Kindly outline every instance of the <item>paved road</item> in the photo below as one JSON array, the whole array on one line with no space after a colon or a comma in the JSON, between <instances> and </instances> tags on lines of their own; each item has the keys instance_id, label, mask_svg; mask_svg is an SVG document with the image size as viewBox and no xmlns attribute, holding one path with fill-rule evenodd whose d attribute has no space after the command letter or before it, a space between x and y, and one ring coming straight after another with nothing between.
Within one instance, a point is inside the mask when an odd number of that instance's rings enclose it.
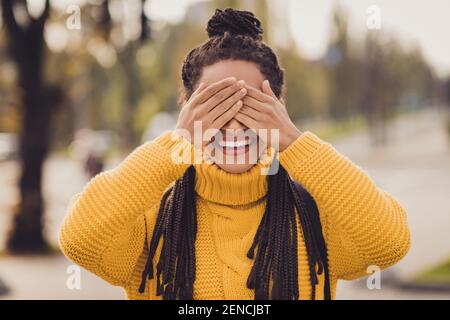
<instances>
[{"instance_id":1,"label":"paved road","mask_svg":"<svg viewBox=\"0 0 450 320\"><path fill-rule=\"evenodd\" d=\"M371 149L367 134L359 134L337 141L333 145L365 169L380 187L392 193L402 204L407 210L412 239L412 245L408 255L390 271L403 280L408 279L423 270L450 257L450 142L446 134L445 127L446 114L436 111L428 111L404 117L390 125L390 146L383 148ZM415 298L419 299L434 298L450 299L450 293L444 294L437 294L406 292L387 288L380 290L369 291L366 287L355 283L341 282L338 291L338 298L347 298L388 299L395 298L402 299Z\"/></svg>"},{"instance_id":2,"label":"paved road","mask_svg":"<svg viewBox=\"0 0 450 320\"><path fill-rule=\"evenodd\" d=\"M412 247L407 257L382 277L382 289L378 290L368 290L362 281L340 283L338 289L338 299L450 299L450 294L408 292L391 288L383 280L392 275L405 279L450 255L450 144L444 130L443 115L436 111L431 110L404 117L390 125L390 146L383 148L371 148L367 134L360 133L332 142L335 147L365 169L378 185L394 195L407 208L412 237ZM64 257L58 255L51 257L0 257L0 277L13 289L10 294L2 298L21 299L49 298L66 299L119 299L123 298L122 290L111 286L84 271L81 272L81 290L67 290L66 283L68 278L67 267L71 265ZM47 201L46 231L50 240L56 244L59 225L65 212L65 208L71 196L81 190L86 182L78 162L53 155L46 164L44 188ZM18 169L14 163L0 163L0 249L4 244L4 236L17 195L14 183L17 179Z\"/></svg>"}]
</instances>

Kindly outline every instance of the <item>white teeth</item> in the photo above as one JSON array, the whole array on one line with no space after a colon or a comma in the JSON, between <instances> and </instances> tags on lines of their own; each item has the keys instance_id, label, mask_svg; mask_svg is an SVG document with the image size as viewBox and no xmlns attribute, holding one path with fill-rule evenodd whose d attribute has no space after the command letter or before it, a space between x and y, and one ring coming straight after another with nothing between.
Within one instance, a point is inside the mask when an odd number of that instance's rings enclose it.
<instances>
[{"instance_id":1,"label":"white teeth","mask_svg":"<svg viewBox=\"0 0 450 320\"><path fill-rule=\"evenodd\" d=\"M219 146L224 147L231 148L238 147L242 147L247 145L251 142L247 140L242 140L240 141L220 141L218 142Z\"/></svg>"}]
</instances>

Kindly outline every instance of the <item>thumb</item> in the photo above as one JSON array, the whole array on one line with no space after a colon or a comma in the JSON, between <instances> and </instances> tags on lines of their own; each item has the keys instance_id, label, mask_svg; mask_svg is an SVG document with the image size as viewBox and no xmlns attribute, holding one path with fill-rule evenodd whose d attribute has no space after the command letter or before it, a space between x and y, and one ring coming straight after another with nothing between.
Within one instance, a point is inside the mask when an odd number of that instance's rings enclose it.
<instances>
[{"instance_id":1,"label":"thumb","mask_svg":"<svg viewBox=\"0 0 450 320\"><path fill-rule=\"evenodd\" d=\"M277 96L275 94L272 89L268 80L264 80L262 86L263 92L269 95L275 99L278 100Z\"/></svg>"},{"instance_id":2,"label":"thumb","mask_svg":"<svg viewBox=\"0 0 450 320\"><path fill-rule=\"evenodd\" d=\"M283 97L282 98L281 96L279 100L281 104L283 109L285 112L286 114L287 112L287 110L285 101Z\"/></svg>"}]
</instances>

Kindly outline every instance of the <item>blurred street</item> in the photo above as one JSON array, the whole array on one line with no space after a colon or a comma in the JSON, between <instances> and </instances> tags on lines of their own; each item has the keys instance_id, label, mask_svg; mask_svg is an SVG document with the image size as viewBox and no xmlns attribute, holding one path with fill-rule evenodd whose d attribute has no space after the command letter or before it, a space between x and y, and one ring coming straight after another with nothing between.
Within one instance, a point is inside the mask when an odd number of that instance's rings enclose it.
<instances>
[{"instance_id":1,"label":"blurred street","mask_svg":"<svg viewBox=\"0 0 450 320\"><path fill-rule=\"evenodd\" d=\"M394 195L407 210L412 237L412 247L407 257L386 274L404 280L413 276L422 270L441 261L442 257L449 257L450 229L450 145L444 126L445 116L437 110L427 109L422 111L405 115L389 124L389 145L382 148L371 148L368 135L364 132L352 134L332 142L335 147L366 170L379 186ZM83 270L80 290L69 290L66 286L67 276L66 270L70 263L61 254L48 257L18 257L0 256L0 277L11 290L10 295L0 296L7 299L124 299L122 289L114 288ZM86 182L81 164L66 157L52 155L46 163L44 174L44 190L47 201L46 206L46 232L53 245L57 245L58 228L63 218L67 204L72 195L80 191ZM450 299L450 294L439 293L403 291L385 286L381 277L382 290L368 290L361 281L351 282L340 282L337 293L338 299ZM10 161L0 163L0 183L2 187L0 195L0 249L4 248L6 231L11 219L10 213L18 197L16 186L18 168L16 164ZM109 163L109 167L113 166L118 161Z\"/></svg>"},{"instance_id":2,"label":"blurred street","mask_svg":"<svg viewBox=\"0 0 450 320\"><path fill-rule=\"evenodd\" d=\"M370 149L368 134L357 134L334 143L335 147L365 169L380 187L393 194L406 209L408 213L408 220L412 237L411 241L412 245L409 253L405 258L386 273L390 277L398 277L397 280L407 280L422 271L438 263L450 255L448 244L450 240L450 197L450 145L445 126L445 114L429 110L405 116L390 125L389 134L390 143L386 148ZM354 282L341 281L337 291L337 298L344 299L450 299L450 293L436 293L424 292L418 293L388 288L383 288L383 276L382 280L382 290L367 290L364 281Z\"/></svg>"}]
</instances>

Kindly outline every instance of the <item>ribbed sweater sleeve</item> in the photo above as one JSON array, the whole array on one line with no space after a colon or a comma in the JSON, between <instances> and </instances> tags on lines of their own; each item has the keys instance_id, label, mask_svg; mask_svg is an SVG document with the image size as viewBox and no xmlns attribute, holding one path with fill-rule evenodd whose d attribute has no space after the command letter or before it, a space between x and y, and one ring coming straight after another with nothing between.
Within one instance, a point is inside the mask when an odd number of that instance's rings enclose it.
<instances>
[{"instance_id":1,"label":"ribbed sweater sleeve","mask_svg":"<svg viewBox=\"0 0 450 320\"><path fill-rule=\"evenodd\" d=\"M163 192L174 181L181 177L192 161L194 148L190 142L171 131L167 131L155 139L138 147L124 160L115 168L99 174L92 179L79 194L74 197L69 206L68 212L60 230L59 240L62 251L69 259L115 285L126 286L144 246L147 232L146 228L150 223L145 219L153 219Z\"/></svg>"},{"instance_id":2,"label":"ribbed sweater sleeve","mask_svg":"<svg viewBox=\"0 0 450 320\"><path fill-rule=\"evenodd\" d=\"M405 210L391 195L377 187L368 175L360 168L336 150L328 143L323 141L311 132L305 132L287 148L279 153L279 161L293 179L301 183L310 193L316 201L320 214L324 235L328 249L330 273L334 277L348 280L367 275L367 268L372 265L377 266L382 269L392 265L401 259L408 252L410 245L410 237Z\"/></svg>"}]
</instances>

